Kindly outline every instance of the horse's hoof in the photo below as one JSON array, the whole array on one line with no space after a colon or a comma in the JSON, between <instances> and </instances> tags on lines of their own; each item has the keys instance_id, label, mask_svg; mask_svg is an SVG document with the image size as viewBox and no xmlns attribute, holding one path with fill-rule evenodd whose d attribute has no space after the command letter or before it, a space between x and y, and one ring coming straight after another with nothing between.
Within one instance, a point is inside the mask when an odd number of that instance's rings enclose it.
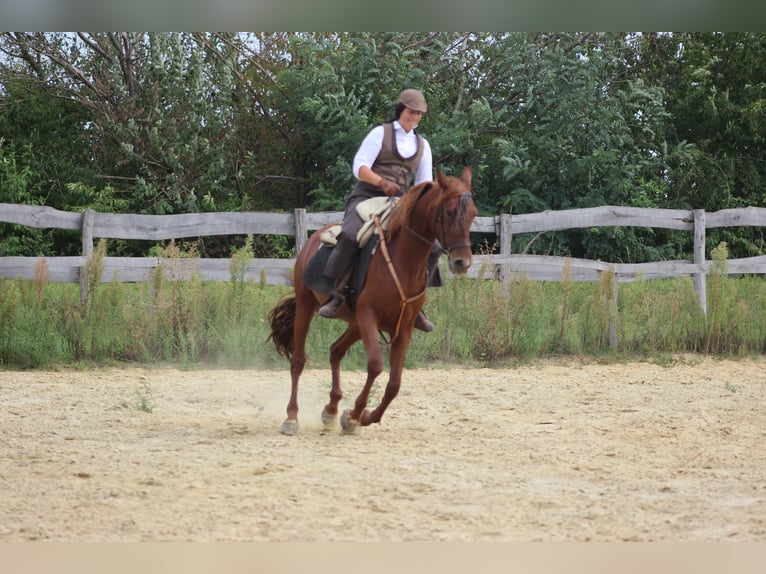
<instances>
[{"instance_id":1,"label":"horse's hoof","mask_svg":"<svg viewBox=\"0 0 766 574\"><path fill-rule=\"evenodd\" d=\"M298 432L299 427L297 419L286 419L281 426L280 431L283 435L291 436L295 436Z\"/></svg>"},{"instance_id":2,"label":"horse's hoof","mask_svg":"<svg viewBox=\"0 0 766 574\"><path fill-rule=\"evenodd\" d=\"M343 413L340 420L342 429L344 434L354 434L359 423L357 420L350 418L350 410L346 409Z\"/></svg>"},{"instance_id":3,"label":"horse's hoof","mask_svg":"<svg viewBox=\"0 0 766 574\"><path fill-rule=\"evenodd\" d=\"M321 417L322 422L325 430L330 430L334 429L337 425L338 421L338 415L334 413L334 415L327 412L327 408L325 407L322 412Z\"/></svg>"}]
</instances>

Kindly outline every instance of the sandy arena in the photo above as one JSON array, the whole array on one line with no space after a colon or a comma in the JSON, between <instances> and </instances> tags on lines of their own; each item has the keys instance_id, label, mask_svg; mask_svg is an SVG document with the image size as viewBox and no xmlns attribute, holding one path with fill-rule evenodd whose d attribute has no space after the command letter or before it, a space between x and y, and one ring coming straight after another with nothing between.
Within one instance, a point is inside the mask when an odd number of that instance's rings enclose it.
<instances>
[{"instance_id":1,"label":"sandy arena","mask_svg":"<svg viewBox=\"0 0 766 574\"><path fill-rule=\"evenodd\" d=\"M661 366L649 363L587 363L568 358L503 370L454 368L405 370L402 390L380 423L350 436L322 429L319 416L329 391L329 370L316 368L305 373L300 394L301 428L296 438L278 434L289 392L289 371L223 370L187 370L133 367L0 373L0 541L667 541L766 541L766 359L721 360L687 355ZM361 372L345 372L343 405L350 406L364 377ZM380 383L373 393L373 406L382 392Z\"/></svg>"}]
</instances>

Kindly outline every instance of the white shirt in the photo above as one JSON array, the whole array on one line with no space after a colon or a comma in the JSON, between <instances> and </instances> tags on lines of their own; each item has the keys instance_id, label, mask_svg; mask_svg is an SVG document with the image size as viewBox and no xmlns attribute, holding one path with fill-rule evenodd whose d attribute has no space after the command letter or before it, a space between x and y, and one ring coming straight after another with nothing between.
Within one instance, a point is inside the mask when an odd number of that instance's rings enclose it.
<instances>
[{"instance_id":1,"label":"white shirt","mask_svg":"<svg viewBox=\"0 0 766 574\"><path fill-rule=\"evenodd\" d=\"M382 148L384 132L383 126L379 125L371 130L363 140L354 158L353 165L353 174L359 179L359 169L363 166L372 167ZM401 156L406 159L414 155L417 151L417 138L414 129L407 133L396 120L393 124L397 148ZM433 181L433 164L432 153L429 142L423 138L423 151L419 165L414 177L414 185L427 181Z\"/></svg>"}]
</instances>

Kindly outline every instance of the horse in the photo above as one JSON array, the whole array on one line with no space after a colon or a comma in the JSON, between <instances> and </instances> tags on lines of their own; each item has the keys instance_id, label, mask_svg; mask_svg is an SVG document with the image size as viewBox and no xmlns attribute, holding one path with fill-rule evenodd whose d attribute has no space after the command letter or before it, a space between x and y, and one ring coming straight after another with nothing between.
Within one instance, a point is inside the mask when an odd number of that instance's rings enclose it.
<instances>
[{"instance_id":1,"label":"horse","mask_svg":"<svg viewBox=\"0 0 766 574\"><path fill-rule=\"evenodd\" d=\"M331 346L329 355L332 377L331 397L320 416L326 430L337 427L339 404L343 396L340 379L340 365L349 348L359 340L363 342L367 358L367 378L352 408L345 410L340 420L343 433L352 434L357 428L379 422L389 405L399 392L406 354L412 338L415 320L425 301L428 258L435 240L439 241L448 259L450 272L459 275L465 274L472 263L470 228L478 212L471 194L472 170L468 165L458 178L445 175L437 168L437 180L415 185L400 197L390 216L388 229L384 232L377 221L378 245L369 262L366 280L355 301L345 300L335 318L348 322L347 328ZM280 429L280 433L291 436L298 433L298 384L306 362L305 345L310 326L318 308L327 300L328 294L313 290L305 284L304 272L310 259L320 248L321 231L331 226L325 226L310 237L296 258L294 269L294 290L277 303L269 313L270 335L278 353L290 362L291 391L286 410L287 416ZM366 409L371 388L384 367L379 335L388 336L389 354L389 380L379 405L373 410Z\"/></svg>"}]
</instances>

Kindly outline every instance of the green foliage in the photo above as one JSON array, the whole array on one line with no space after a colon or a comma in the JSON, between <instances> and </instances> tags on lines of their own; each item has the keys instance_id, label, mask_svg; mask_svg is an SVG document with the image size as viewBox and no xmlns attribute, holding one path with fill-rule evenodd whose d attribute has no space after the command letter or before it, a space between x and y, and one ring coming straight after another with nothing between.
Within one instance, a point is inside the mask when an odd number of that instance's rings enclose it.
<instances>
[{"instance_id":1,"label":"green foliage","mask_svg":"<svg viewBox=\"0 0 766 574\"><path fill-rule=\"evenodd\" d=\"M656 349L664 349L667 353L696 352L704 351L701 346L705 330L705 319L701 312L691 277L678 279L644 280L620 286L619 293L620 312L619 317L619 332L620 348L627 353L654 354Z\"/></svg>"},{"instance_id":2,"label":"green foliage","mask_svg":"<svg viewBox=\"0 0 766 574\"><path fill-rule=\"evenodd\" d=\"M0 129L0 199L14 203L50 205L61 209L163 214L202 211L290 211L300 206L314 211L340 210L354 181L349 164L366 130L391 118L395 97L404 86L424 90L430 107L419 128L432 144L436 167L452 175L472 164L474 197L482 214L523 213L605 205L714 210L766 203L766 139L766 34L755 32L695 33L428 33L418 32L286 33L5 33L0 33ZM661 230L595 228L542 234L527 246L527 252L626 262L684 258L690 250L688 240ZM77 254L78 242L68 233L3 227L3 254ZM760 228L712 229L708 237L710 248L725 240L734 258L765 253L766 241ZM260 246L256 237L253 251L288 251L270 239ZM141 245L126 243L119 247L121 255L145 254ZM206 247L217 254L227 251L226 240L209 240Z\"/></svg>"},{"instance_id":3,"label":"green foliage","mask_svg":"<svg viewBox=\"0 0 766 574\"><path fill-rule=\"evenodd\" d=\"M5 140L1 145L18 156L19 166L25 177L14 190L15 199L1 199L13 203L45 203L61 209L73 209L79 205L68 201L67 184L77 182L87 185L94 185L96 175L92 167L88 127L91 117L86 107L61 93L46 87L37 80L26 75L0 66L0 93L5 96L0 98L0 139ZM0 183L0 197L4 197L10 189Z\"/></svg>"},{"instance_id":4,"label":"green foliage","mask_svg":"<svg viewBox=\"0 0 766 574\"><path fill-rule=\"evenodd\" d=\"M5 138L0 138L0 202L7 203L25 203L29 200L28 190L31 186L34 176L29 165L31 158L31 147L25 146L22 150L21 159L17 160L17 154L14 150L9 148Z\"/></svg>"},{"instance_id":5,"label":"green foliage","mask_svg":"<svg viewBox=\"0 0 766 574\"><path fill-rule=\"evenodd\" d=\"M656 37L650 40L651 68L646 71L667 86L667 91L674 96L667 100L667 110L672 118L672 127L683 140L695 146L696 153L688 157L670 173L672 193L694 208L704 208L709 211L752 205L762 206L766 200L766 174L764 168L766 113L762 102L766 101L766 69L763 64L766 47L766 34L760 33L687 33ZM727 240L735 258L763 254L765 244L761 229L747 228L738 230L713 230L708 238L712 246Z\"/></svg>"},{"instance_id":6,"label":"green foliage","mask_svg":"<svg viewBox=\"0 0 766 574\"><path fill-rule=\"evenodd\" d=\"M0 203L35 203L34 198L30 196L29 189L33 187L37 178L29 164L32 156L30 147L26 146L18 153L0 136ZM46 252L50 244L49 235L43 230L12 224L0 223L0 256L29 255L35 255Z\"/></svg>"},{"instance_id":7,"label":"green foliage","mask_svg":"<svg viewBox=\"0 0 766 574\"><path fill-rule=\"evenodd\" d=\"M68 345L68 338L61 328L51 328L61 308L67 306L69 302L63 302L57 297L38 297L38 289L45 289L44 285L21 279L9 280L0 278L0 317L3 327L0 331L0 365L27 368L47 367L54 363L68 362L72 357ZM73 286L66 286L73 292Z\"/></svg>"},{"instance_id":8,"label":"green foliage","mask_svg":"<svg viewBox=\"0 0 766 574\"><path fill-rule=\"evenodd\" d=\"M764 347L764 330L756 321L764 311L753 306L763 299L759 296L754 301L743 301L743 297L748 297L740 290L754 279L749 277L747 282L733 279L727 274L726 262L729 254L728 247L724 242L712 250L713 263L710 274L708 298L708 321L705 336L705 351L711 353L747 354L753 352L753 346L761 351ZM756 278L762 283L762 279Z\"/></svg>"}]
</instances>

